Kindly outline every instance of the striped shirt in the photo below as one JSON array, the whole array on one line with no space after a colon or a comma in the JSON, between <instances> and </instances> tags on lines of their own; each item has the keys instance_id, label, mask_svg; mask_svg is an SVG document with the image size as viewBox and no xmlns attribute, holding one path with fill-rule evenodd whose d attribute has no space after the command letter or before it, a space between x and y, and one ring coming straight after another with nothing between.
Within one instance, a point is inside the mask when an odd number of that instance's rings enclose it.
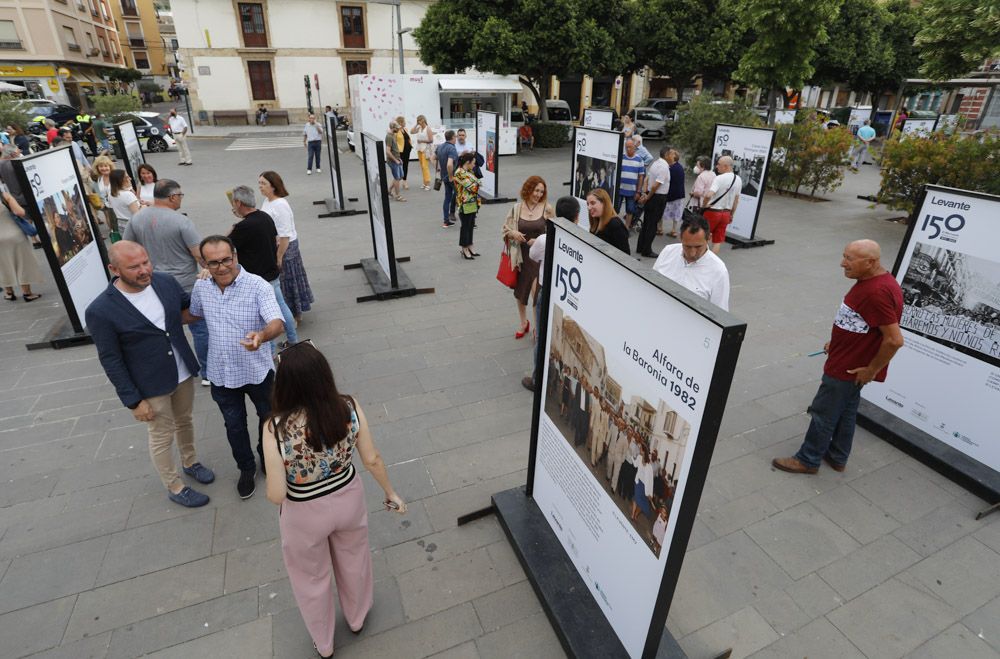
<instances>
[{"instance_id":1,"label":"striped shirt","mask_svg":"<svg viewBox=\"0 0 1000 659\"><path fill-rule=\"evenodd\" d=\"M620 186L619 194L624 197L630 197L635 196L639 178L645 171L642 159L637 156L622 155Z\"/></svg>"},{"instance_id":2,"label":"striped shirt","mask_svg":"<svg viewBox=\"0 0 1000 659\"><path fill-rule=\"evenodd\" d=\"M335 492L350 483L356 474L352 459L360 424L353 402L349 397L345 397L351 412L350 427L345 437L332 447L316 452L306 441L307 421L300 413L287 419L279 435L279 444L286 472L286 498L295 501L307 501Z\"/></svg>"},{"instance_id":3,"label":"striped shirt","mask_svg":"<svg viewBox=\"0 0 1000 659\"><path fill-rule=\"evenodd\" d=\"M207 372L208 378L214 385L232 389L263 382L273 365L271 351L264 346L256 351L249 351L240 342L250 332L261 331L271 320L283 320L271 283L241 268L233 282L223 290L210 278L196 281L191 295L190 314L206 319L209 332L209 342Z\"/></svg>"}]
</instances>

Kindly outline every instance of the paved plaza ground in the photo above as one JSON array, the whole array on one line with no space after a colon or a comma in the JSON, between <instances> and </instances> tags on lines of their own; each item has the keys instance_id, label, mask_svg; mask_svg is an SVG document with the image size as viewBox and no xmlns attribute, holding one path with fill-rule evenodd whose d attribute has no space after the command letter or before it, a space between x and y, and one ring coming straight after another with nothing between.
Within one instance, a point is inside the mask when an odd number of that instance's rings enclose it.
<instances>
[{"instance_id":1,"label":"paved plaza ground","mask_svg":"<svg viewBox=\"0 0 1000 659\"><path fill-rule=\"evenodd\" d=\"M1000 516L973 521L984 502L860 428L849 466L842 475L825 468L812 478L776 472L769 460L793 453L807 425L805 410L817 386L823 358L806 356L822 348L841 298L850 285L838 266L844 244L865 236L880 241L890 268L906 226L884 220L899 214L856 199L879 185L876 169L867 166L822 204L766 194L758 232L778 242L756 250L722 250L732 278L732 310L749 328L667 626L692 658L709 658L732 646L734 657L996 657L1000 652ZM514 340L517 317L512 295L495 280L504 206L484 206L475 236L480 258L469 263L459 257L458 228L440 228L440 193L411 189L392 209L397 255L412 257L404 269L418 287L435 287L436 294L388 302L354 302L370 292L361 272L342 268L373 253L367 215L319 220L312 202L330 193L326 175L305 176L305 149L278 133L238 151L222 130L193 140L194 167L177 167L173 153L148 156L162 177L176 178L185 186L184 208L203 234L227 231L233 220L224 192L236 184L253 184L260 170L275 169L285 177L316 302L299 329L330 358L341 388L361 400L396 488L412 505L404 518L380 509L381 494L365 474L375 568L375 605L363 633L354 637L340 620L335 641L338 657L559 657L562 649L496 520L491 516L457 529L456 517L489 504L491 493L525 483L532 396L520 384L533 359L530 339ZM198 458L217 472L216 483L199 488L213 498L208 506L190 511L168 501L148 456L145 427L122 407L102 371L93 346L27 353L23 344L37 340L64 314L51 279L36 287L43 300L0 305L0 657L272 657L295 659L314 656L282 563L276 509L264 497L262 480L254 498L241 502L221 416L204 387L195 402ZM501 191L511 197L529 173L546 177L553 201L570 175L569 147L503 159ZM344 154L344 185L352 195L365 195L360 160Z\"/></svg>"}]
</instances>

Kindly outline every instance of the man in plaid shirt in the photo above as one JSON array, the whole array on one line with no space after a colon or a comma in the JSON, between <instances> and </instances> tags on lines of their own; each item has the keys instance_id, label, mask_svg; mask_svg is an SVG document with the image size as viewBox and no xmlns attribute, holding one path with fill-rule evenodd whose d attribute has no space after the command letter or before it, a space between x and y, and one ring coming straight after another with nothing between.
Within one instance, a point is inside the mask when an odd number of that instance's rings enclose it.
<instances>
[{"instance_id":1,"label":"man in plaid shirt","mask_svg":"<svg viewBox=\"0 0 1000 659\"><path fill-rule=\"evenodd\" d=\"M256 466L248 432L245 396L249 396L256 409L258 420L258 452L263 470L262 430L264 421L270 414L270 398L274 375L272 358L269 350L259 351L259 347L280 335L284 330L282 316L271 285L260 277L240 268L232 241L226 236L213 235L203 239L199 247L202 258L211 275L211 279L197 280L192 292L189 315L206 319L209 331L207 376L211 383L211 392L224 418L228 441L241 473L237 488L241 498L246 499L254 494Z\"/></svg>"}]
</instances>

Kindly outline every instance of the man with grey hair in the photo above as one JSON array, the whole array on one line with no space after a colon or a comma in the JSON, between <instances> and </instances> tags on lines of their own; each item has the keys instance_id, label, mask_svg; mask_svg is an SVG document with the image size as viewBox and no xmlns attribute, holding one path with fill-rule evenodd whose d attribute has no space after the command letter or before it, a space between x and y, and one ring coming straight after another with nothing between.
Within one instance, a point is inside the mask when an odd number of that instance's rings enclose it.
<instances>
[{"instance_id":1,"label":"man with grey hair","mask_svg":"<svg viewBox=\"0 0 1000 659\"><path fill-rule=\"evenodd\" d=\"M314 114L308 114L308 120L303 129L303 143L307 150L307 175L311 175L314 161L317 174L321 172L321 151L323 135L323 129L321 125L317 123Z\"/></svg>"},{"instance_id":2,"label":"man with grey hair","mask_svg":"<svg viewBox=\"0 0 1000 659\"><path fill-rule=\"evenodd\" d=\"M733 220L739 201L742 188L742 179L733 172L733 159L729 156L724 155L719 158L716 164L718 175L707 192L702 196L702 206L706 209L703 215L708 222L711 230L712 250L716 254L720 253L721 245L725 240L726 228Z\"/></svg>"},{"instance_id":3,"label":"man with grey hair","mask_svg":"<svg viewBox=\"0 0 1000 659\"><path fill-rule=\"evenodd\" d=\"M277 263L277 231L272 217L265 212L257 209L255 194L251 188L240 185L231 190L232 209L235 216L239 218L228 235L238 252L241 266L249 272L259 276L272 285L276 300L283 316L287 343L293 345L299 341L293 316L283 296L280 285L280 269ZM276 352L278 346L272 341L272 352Z\"/></svg>"},{"instance_id":4,"label":"man with grey hair","mask_svg":"<svg viewBox=\"0 0 1000 659\"><path fill-rule=\"evenodd\" d=\"M154 186L154 205L140 208L125 228L122 239L137 242L145 248L156 271L172 275L186 294L190 295L200 270L199 264L200 258L199 246L201 238L190 219L179 212L184 194L179 183L169 179L159 179ZM208 348L208 330L203 320L189 325L194 340L195 352L201 365L202 386L208 386L206 367Z\"/></svg>"}]
</instances>

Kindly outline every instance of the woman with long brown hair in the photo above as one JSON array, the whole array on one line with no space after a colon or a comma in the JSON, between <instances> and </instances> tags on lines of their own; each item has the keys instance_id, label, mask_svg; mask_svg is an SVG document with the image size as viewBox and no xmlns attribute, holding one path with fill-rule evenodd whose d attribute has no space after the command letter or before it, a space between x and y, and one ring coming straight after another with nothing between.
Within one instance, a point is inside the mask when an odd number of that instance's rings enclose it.
<instances>
[{"instance_id":1,"label":"woman with long brown hair","mask_svg":"<svg viewBox=\"0 0 1000 659\"><path fill-rule=\"evenodd\" d=\"M353 397L339 394L330 366L324 355L307 340L292 345L279 353L272 394L272 416L265 425L263 442L268 500L280 506L279 521L283 557L295 599L317 651L322 657L333 656L335 615L333 576L342 611L351 632L360 633L373 602L373 576L368 534L368 516L362 479L357 475L352 461L355 448L369 472L384 491L384 507L400 514L406 513L406 502L394 491L381 456L373 442L364 412Z\"/></svg>"},{"instance_id":2,"label":"woman with long brown hair","mask_svg":"<svg viewBox=\"0 0 1000 659\"><path fill-rule=\"evenodd\" d=\"M299 248L292 209L286 198L289 194L284 185L281 177L275 171L265 171L260 176L258 181L260 193L267 199L259 208L273 219L278 236L277 264L280 269L280 278L282 293L296 321L301 321L302 312L309 311L314 300Z\"/></svg>"},{"instance_id":3,"label":"woman with long brown hair","mask_svg":"<svg viewBox=\"0 0 1000 659\"><path fill-rule=\"evenodd\" d=\"M538 263L529 258L529 250L535 239L545 231L546 220L555 217L555 210L547 201L547 185L540 176L530 176L524 183L520 192L520 200L514 204L505 219L502 229L502 235L512 268L517 272L517 282L514 289L514 294L520 319L520 328L515 334L515 338L520 339L531 329L527 314L527 305L538 274Z\"/></svg>"},{"instance_id":4,"label":"woman with long brown hair","mask_svg":"<svg viewBox=\"0 0 1000 659\"><path fill-rule=\"evenodd\" d=\"M622 220L615 214L615 210L607 191L602 188L595 188L588 193L586 198L590 225L590 232L610 244L627 254L630 254L629 237L628 230Z\"/></svg>"}]
</instances>

